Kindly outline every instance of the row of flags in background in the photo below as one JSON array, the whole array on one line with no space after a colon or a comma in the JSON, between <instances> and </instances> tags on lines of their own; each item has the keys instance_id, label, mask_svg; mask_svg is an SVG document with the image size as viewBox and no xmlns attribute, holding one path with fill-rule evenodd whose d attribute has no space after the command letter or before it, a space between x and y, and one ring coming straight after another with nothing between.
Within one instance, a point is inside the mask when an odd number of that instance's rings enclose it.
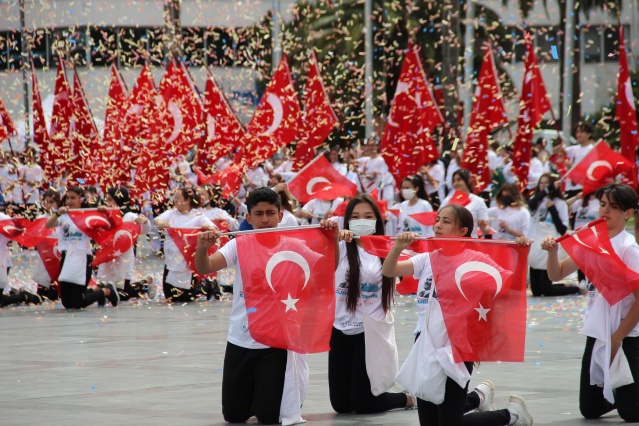
<instances>
[{"instance_id":1,"label":"row of flags in background","mask_svg":"<svg viewBox=\"0 0 639 426\"><path fill-rule=\"evenodd\" d=\"M55 96L50 128L46 127L36 75L33 71L34 141L41 149L41 163L48 181L55 180L67 167L73 179L109 186L130 182L130 170L135 170L133 195L166 188L170 176L165 172L177 156L198 146L197 172L200 183L215 182L221 185L226 197L236 192L247 168L254 168L281 148L297 140L293 171L299 171L312 164L315 151L339 123L323 84L314 53L310 57L307 83L303 98L304 110L300 109L286 56L282 59L266 89L254 114L245 130L211 74L207 79L204 95L200 96L187 67L173 60L169 64L157 89L149 67L144 66L133 89L129 92L116 66L112 66L112 77L108 95L104 134L99 136L77 73L73 68L73 87L67 80L64 63L60 60L55 85ZM432 134L444 121L423 68L419 48L411 44L407 49L380 147L381 152L397 182L418 171L419 167L439 158ZM479 72L467 140L461 165L473 173L475 192L482 192L492 181L488 161L488 134L509 123L498 80L492 49L488 46ZM524 77L520 96L517 134L514 139L513 168L522 191L526 188L532 145L532 134L546 113L552 110L530 37L527 33ZM621 155L634 164L639 135L622 28L620 28L620 57L616 117L620 125ZM11 120L0 101L0 141L16 132ZM237 149L234 162L228 169L215 173L214 164L219 158ZM324 197L347 184L330 179L318 182L317 189L332 186L323 192ZM607 173L597 185L614 177ZM302 197L315 194L312 186ZM635 172L627 171L626 177L634 176ZM619 167L611 164L610 171Z\"/></svg>"}]
</instances>

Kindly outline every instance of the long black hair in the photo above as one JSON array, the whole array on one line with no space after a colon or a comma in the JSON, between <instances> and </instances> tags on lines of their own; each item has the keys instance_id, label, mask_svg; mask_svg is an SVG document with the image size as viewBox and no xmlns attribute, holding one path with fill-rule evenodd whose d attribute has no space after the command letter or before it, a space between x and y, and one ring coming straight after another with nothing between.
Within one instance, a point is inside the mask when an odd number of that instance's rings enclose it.
<instances>
[{"instance_id":1,"label":"long black hair","mask_svg":"<svg viewBox=\"0 0 639 426\"><path fill-rule=\"evenodd\" d=\"M107 192L115 202L123 215L129 212L134 212L133 208L128 190L122 186L112 187L108 188Z\"/></svg>"},{"instance_id":2,"label":"long black hair","mask_svg":"<svg viewBox=\"0 0 639 426\"><path fill-rule=\"evenodd\" d=\"M352 313L356 310L358 300L360 293L360 269L361 263L356 242L352 241L346 245L348 268L346 275L347 283L347 296L346 300L347 310ZM372 208L376 218L376 230L374 235L385 235L384 222L376 202L368 194L362 194L351 199L346 208L344 216L344 229L349 231L349 221L353 213L354 208L361 203L368 203ZM384 312L388 312L393 301L393 296L395 284L395 278L382 276L382 305ZM383 264L383 259L379 258L381 264Z\"/></svg>"}]
</instances>

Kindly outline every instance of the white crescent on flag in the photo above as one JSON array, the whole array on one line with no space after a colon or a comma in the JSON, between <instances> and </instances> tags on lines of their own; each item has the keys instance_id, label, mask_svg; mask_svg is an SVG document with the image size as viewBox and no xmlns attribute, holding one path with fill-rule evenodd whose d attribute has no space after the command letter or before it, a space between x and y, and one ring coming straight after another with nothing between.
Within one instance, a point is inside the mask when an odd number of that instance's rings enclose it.
<instances>
[{"instance_id":1,"label":"white crescent on flag","mask_svg":"<svg viewBox=\"0 0 639 426\"><path fill-rule=\"evenodd\" d=\"M495 280L496 286L495 299L500 292L503 284L502 276L496 268L483 262L475 261L469 261L459 266L455 272L455 281L458 288L463 297L467 300L468 299L463 291L461 284L461 280L466 273L474 271L483 272L491 276Z\"/></svg>"},{"instance_id":2,"label":"white crescent on flag","mask_svg":"<svg viewBox=\"0 0 639 426\"><path fill-rule=\"evenodd\" d=\"M132 235L129 231L125 230L118 230L114 235L114 240L113 238L114 243L117 242L118 238L121 236L125 236L129 240L131 247L133 244L133 239Z\"/></svg>"},{"instance_id":3,"label":"white crescent on flag","mask_svg":"<svg viewBox=\"0 0 639 426\"><path fill-rule=\"evenodd\" d=\"M613 171L612 165L607 161L603 160L597 160L590 164L586 174L587 174L588 179L592 180L593 181L597 181L597 179L593 177L593 173L596 168L600 167L604 167L610 170L611 174Z\"/></svg>"},{"instance_id":4,"label":"white crescent on flag","mask_svg":"<svg viewBox=\"0 0 639 426\"><path fill-rule=\"evenodd\" d=\"M181 110L177 104L172 100L168 104L167 109L170 113L173 118L174 125L172 133L166 141L166 145L172 143L180 136L183 126L183 115Z\"/></svg>"},{"instance_id":5,"label":"white crescent on flag","mask_svg":"<svg viewBox=\"0 0 639 426\"><path fill-rule=\"evenodd\" d=\"M275 290L272 284L272 280L271 276L274 269L277 265L285 261L289 261L295 263L303 269L305 279L302 289L303 291L310 278L310 266L304 257L298 253L293 251L281 251L272 256L267 263L265 271L267 283L274 293Z\"/></svg>"},{"instance_id":6,"label":"white crescent on flag","mask_svg":"<svg viewBox=\"0 0 639 426\"><path fill-rule=\"evenodd\" d=\"M395 98L402 93L404 93L408 91L409 85L408 83L400 81L401 82L398 82L394 97ZM394 127L400 127L397 123L393 121L392 116L392 112L388 117L388 124Z\"/></svg>"},{"instance_id":7,"label":"white crescent on flag","mask_svg":"<svg viewBox=\"0 0 639 426\"><path fill-rule=\"evenodd\" d=\"M111 227L111 223L105 218L100 216L93 215L85 218L85 225L89 228L93 228L96 226L89 223L94 220L96 221L105 223L107 226L107 228Z\"/></svg>"},{"instance_id":8,"label":"white crescent on flag","mask_svg":"<svg viewBox=\"0 0 639 426\"><path fill-rule=\"evenodd\" d=\"M281 101L278 96L271 93L270 92L267 96L266 102L271 105L273 112L273 120L271 124L265 132L261 133L261 136L268 136L274 133L279 127L282 121L283 117L283 107Z\"/></svg>"},{"instance_id":9,"label":"white crescent on flag","mask_svg":"<svg viewBox=\"0 0 639 426\"><path fill-rule=\"evenodd\" d=\"M209 114L207 113L206 123L207 127L207 142L212 142L215 136L216 127L216 123L214 118Z\"/></svg>"},{"instance_id":10,"label":"white crescent on flag","mask_svg":"<svg viewBox=\"0 0 639 426\"><path fill-rule=\"evenodd\" d=\"M310 179L308 183L307 182L306 190L309 195L313 195L315 191L313 191L313 187L317 184L321 182L324 182L330 184L331 182L327 179L323 177L316 177L311 179Z\"/></svg>"}]
</instances>

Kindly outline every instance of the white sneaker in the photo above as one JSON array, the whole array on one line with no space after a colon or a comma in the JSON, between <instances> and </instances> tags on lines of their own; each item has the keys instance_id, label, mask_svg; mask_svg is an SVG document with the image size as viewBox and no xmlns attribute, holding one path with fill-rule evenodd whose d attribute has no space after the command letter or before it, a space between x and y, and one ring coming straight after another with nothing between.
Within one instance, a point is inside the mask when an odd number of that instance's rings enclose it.
<instances>
[{"instance_id":1,"label":"white sneaker","mask_svg":"<svg viewBox=\"0 0 639 426\"><path fill-rule=\"evenodd\" d=\"M533 421L532 417L528 411L526 407L525 402L523 398L519 396L511 395L507 408L511 416L511 420L508 425L517 426L529 426L533 425Z\"/></svg>"},{"instance_id":2,"label":"white sneaker","mask_svg":"<svg viewBox=\"0 0 639 426\"><path fill-rule=\"evenodd\" d=\"M495 411L494 398L495 386L490 380L486 380L480 384L475 388L475 392L479 394L481 402L475 412L480 412Z\"/></svg>"},{"instance_id":3,"label":"white sneaker","mask_svg":"<svg viewBox=\"0 0 639 426\"><path fill-rule=\"evenodd\" d=\"M154 299L157 295L157 285L154 281L154 279L152 275L148 275L145 279L145 280L147 284L147 295L149 299Z\"/></svg>"}]
</instances>

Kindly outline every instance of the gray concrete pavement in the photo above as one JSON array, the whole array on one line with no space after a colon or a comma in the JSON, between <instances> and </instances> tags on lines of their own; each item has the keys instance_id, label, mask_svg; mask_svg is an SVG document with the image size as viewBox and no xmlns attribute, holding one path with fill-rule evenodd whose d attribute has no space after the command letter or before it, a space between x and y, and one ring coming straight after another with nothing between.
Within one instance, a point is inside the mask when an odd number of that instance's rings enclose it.
<instances>
[{"instance_id":1,"label":"gray concrete pavement","mask_svg":"<svg viewBox=\"0 0 639 426\"><path fill-rule=\"evenodd\" d=\"M221 302L199 302L186 305L168 306L156 301L126 302L116 309L91 307L83 311L69 312L51 303L36 307L0 308L0 425L224 425L221 413L221 377L230 303L228 299ZM488 378L496 383L496 408L504 408L511 393L524 397L537 425L568 425L593 424L581 419L577 404L580 361L586 339L579 334L585 301L582 296L551 299L529 298L525 363L482 363L473 376L471 387ZM399 411L376 415L335 415L328 400L327 353L308 356L311 374L309 390L302 414L311 425L418 425L417 411ZM417 317L413 298L399 297L396 301L397 337L401 360L407 356L413 341L412 333ZM29 267L28 255L18 255L14 282L26 281ZM137 268L140 276L153 270L159 279L160 261L152 257L139 262ZM601 421L606 424L623 423L614 411Z\"/></svg>"}]
</instances>

